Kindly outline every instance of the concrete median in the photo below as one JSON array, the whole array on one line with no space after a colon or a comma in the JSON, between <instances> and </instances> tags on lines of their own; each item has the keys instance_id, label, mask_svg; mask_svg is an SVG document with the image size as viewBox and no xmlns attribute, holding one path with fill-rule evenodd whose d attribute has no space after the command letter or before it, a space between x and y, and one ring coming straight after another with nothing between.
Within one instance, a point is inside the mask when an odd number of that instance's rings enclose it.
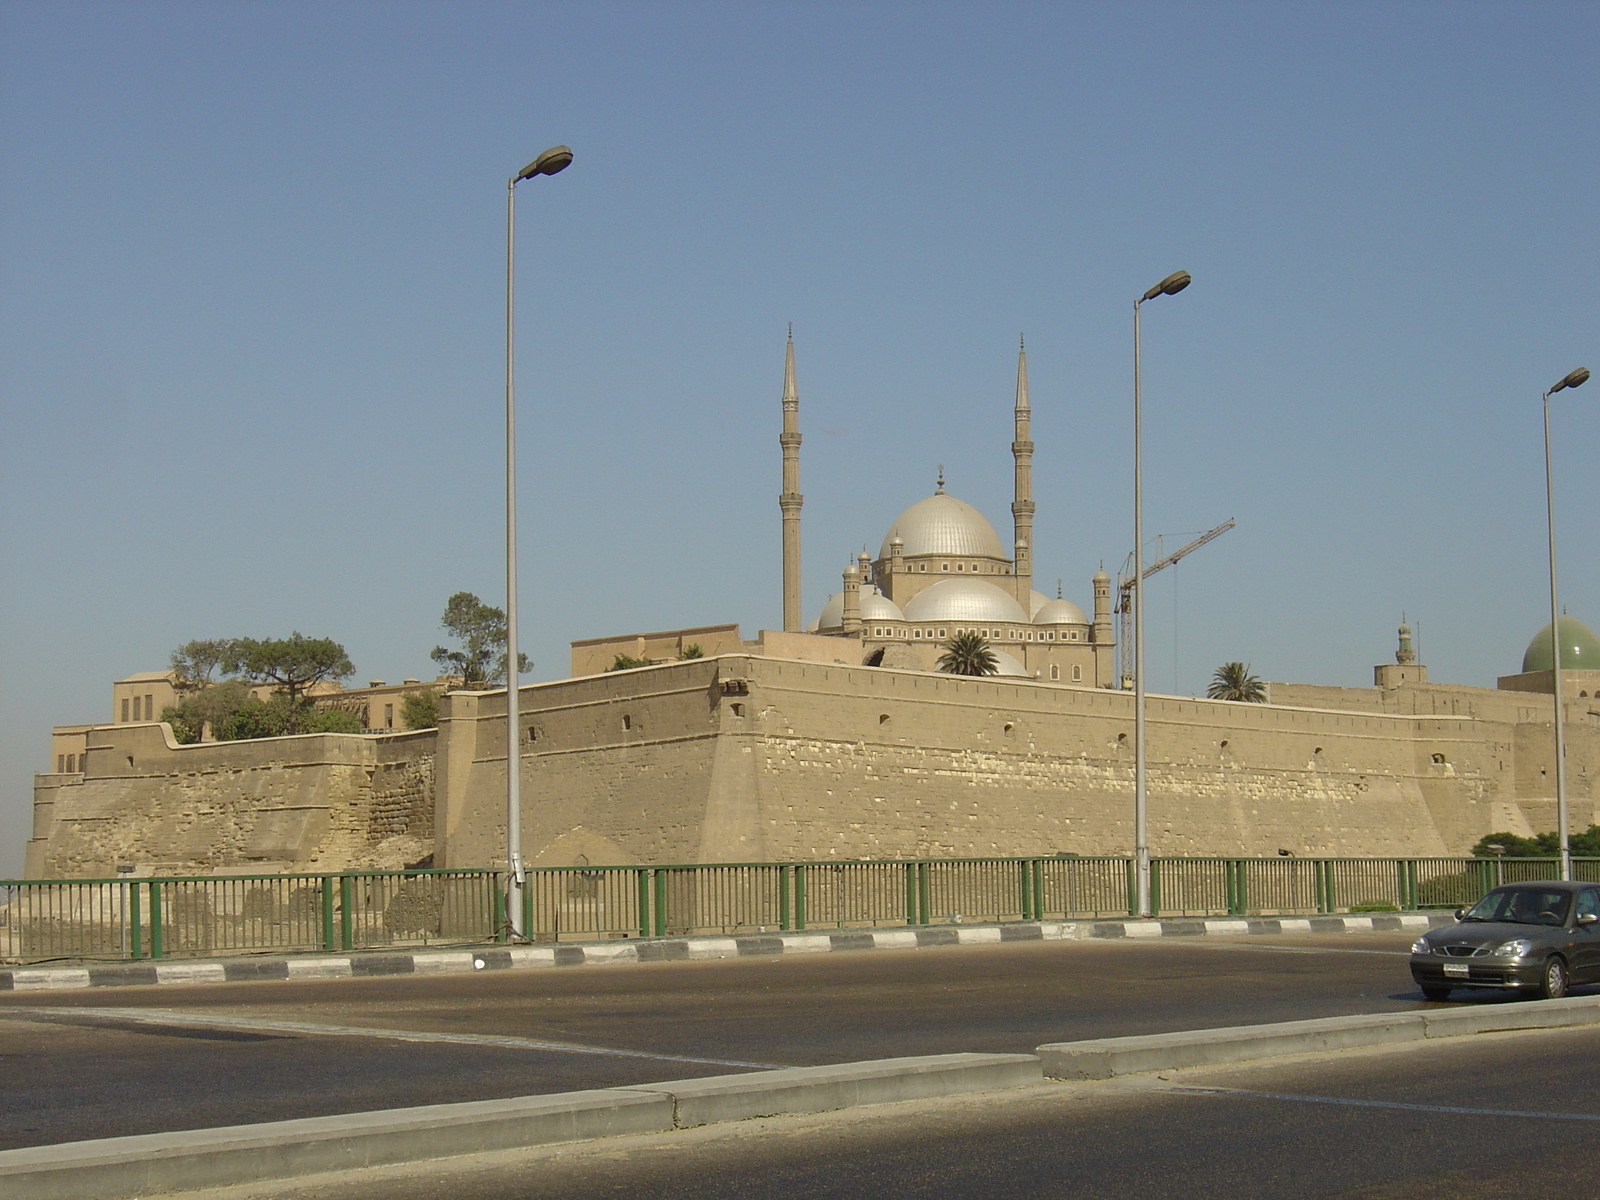
<instances>
[{"instance_id":1,"label":"concrete median","mask_svg":"<svg viewBox=\"0 0 1600 1200\"><path fill-rule=\"evenodd\" d=\"M1600 1024L1600 996L1550 1001L1515 1002L1431 1011L1341 1017L1048 1044L1036 1048L1046 1077L1063 1080L1091 1080L1133 1074L1207 1066L1477 1034Z\"/></svg>"}]
</instances>

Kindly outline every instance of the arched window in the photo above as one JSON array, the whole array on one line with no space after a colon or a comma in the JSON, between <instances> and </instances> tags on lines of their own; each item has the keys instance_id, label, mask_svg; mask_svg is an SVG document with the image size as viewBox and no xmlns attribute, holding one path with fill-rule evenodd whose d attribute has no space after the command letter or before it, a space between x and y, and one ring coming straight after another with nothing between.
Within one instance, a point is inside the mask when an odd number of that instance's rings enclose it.
<instances>
[{"instance_id":1,"label":"arched window","mask_svg":"<svg viewBox=\"0 0 1600 1200\"><path fill-rule=\"evenodd\" d=\"M1051 664L1050 669L1050 677L1051 681L1059 681L1060 677L1060 669L1058 664Z\"/></svg>"}]
</instances>

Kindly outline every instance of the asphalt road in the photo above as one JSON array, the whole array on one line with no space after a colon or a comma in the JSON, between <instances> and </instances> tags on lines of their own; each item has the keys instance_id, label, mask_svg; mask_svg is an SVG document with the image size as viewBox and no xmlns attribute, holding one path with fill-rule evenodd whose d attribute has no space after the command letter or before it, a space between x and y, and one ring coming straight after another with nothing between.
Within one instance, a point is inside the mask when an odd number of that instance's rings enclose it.
<instances>
[{"instance_id":1,"label":"asphalt road","mask_svg":"<svg viewBox=\"0 0 1600 1200\"><path fill-rule=\"evenodd\" d=\"M1052 942L437 976L0 995L0 1148L149 1132L667 1080L741 1070L964 1051L1028 1052L1043 1042L1416 1008L1421 1003L1405 967L1410 934L1341 934L1146 942Z\"/></svg>"},{"instance_id":2,"label":"asphalt road","mask_svg":"<svg viewBox=\"0 0 1600 1200\"><path fill-rule=\"evenodd\" d=\"M526 1200L602 1196L615 1200L884 1200L1175 1198L1190 1200L1522 1200L1530 1195L1582 1200L1600 1195L1594 1148L1600 1135L1600 1030L1486 1036L1297 1061L1082 1085L1050 1084L1018 1091L791 1118L775 1118L681 1132L469 1157L195 1194L192 1200Z\"/></svg>"}]
</instances>

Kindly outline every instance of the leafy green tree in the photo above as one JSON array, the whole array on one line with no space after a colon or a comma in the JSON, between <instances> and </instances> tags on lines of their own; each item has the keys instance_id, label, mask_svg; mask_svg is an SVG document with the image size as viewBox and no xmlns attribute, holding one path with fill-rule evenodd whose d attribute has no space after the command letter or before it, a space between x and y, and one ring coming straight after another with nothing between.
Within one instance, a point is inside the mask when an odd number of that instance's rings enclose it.
<instances>
[{"instance_id":1,"label":"leafy green tree","mask_svg":"<svg viewBox=\"0 0 1600 1200\"><path fill-rule=\"evenodd\" d=\"M217 731L227 726L235 713L249 703L251 698L248 686L240 680L225 680L183 692L178 704L164 709L160 718L171 726L177 741L186 744L199 742L209 733L211 737L220 739Z\"/></svg>"},{"instance_id":2,"label":"leafy green tree","mask_svg":"<svg viewBox=\"0 0 1600 1200\"><path fill-rule=\"evenodd\" d=\"M647 658L636 658L620 653L615 656L613 664L607 670L608 672L635 669L655 665L655 661Z\"/></svg>"},{"instance_id":3,"label":"leafy green tree","mask_svg":"<svg viewBox=\"0 0 1600 1200\"><path fill-rule=\"evenodd\" d=\"M188 642L173 651L170 657L174 689L181 694L201 690L214 685L213 674L226 662L232 643L226 639L201 639Z\"/></svg>"},{"instance_id":4,"label":"leafy green tree","mask_svg":"<svg viewBox=\"0 0 1600 1200\"><path fill-rule=\"evenodd\" d=\"M300 716L300 731L304 733L345 733L358 734L363 732L363 722L360 714L343 708L320 708L308 701L302 701L308 710Z\"/></svg>"},{"instance_id":5,"label":"leafy green tree","mask_svg":"<svg viewBox=\"0 0 1600 1200\"><path fill-rule=\"evenodd\" d=\"M288 639L260 639L242 638L231 640L221 664L224 670L252 682L272 682L286 699L292 716L298 702L312 685L318 682L345 678L354 673L354 667L343 647L329 638L313 639L294 631Z\"/></svg>"},{"instance_id":6,"label":"leafy green tree","mask_svg":"<svg viewBox=\"0 0 1600 1200\"><path fill-rule=\"evenodd\" d=\"M423 691L407 694L402 701L402 721L408 730L436 728L438 724L439 693L431 688Z\"/></svg>"},{"instance_id":7,"label":"leafy green tree","mask_svg":"<svg viewBox=\"0 0 1600 1200\"><path fill-rule=\"evenodd\" d=\"M488 684L503 684L506 680L506 618L503 610L484 604L471 592L459 592L449 598L440 624L461 644L459 650L437 645L429 656L437 663L463 678L463 686L469 689ZM518 673L526 673L533 665L526 655L519 652Z\"/></svg>"},{"instance_id":8,"label":"leafy green tree","mask_svg":"<svg viewBox=\"0 0 1600 1200\"><path fill-rule=\"evenodd\" d=\"M1474 845L1471 852L1474 857L1488 858L1497 857L1523 857L1540 858L1555 857L1559 852L1559 834L1555 831L1549 831L1528 839L1508 832L1488 833ZM1591 825L1587 831L1569 836L1569 851L1576 857L1600 857L1600 825Z\"/></svg>"},{"instance_id":9,"label":"leafy green tree","mask_svg":"<svg viewBox=\"0 0 1600 1200\"><path fill-rule=\"evenodd\" d=\"M987 676L998 674L998 659L986 640L976 632L958 632L942 643L943 652L937 661L938 670L945 673L969 676Z\"/></svg>"},{"instance_id":10,"label":"leafy green tree","mask_svg":"<svg viewBox=\"0 0 1600 1200\"><path fill-rule=\"evenodd\" d=\"M1265 703L1267 699L1266 685L1251 672L1248 664L1236 661L1223 663L1215 672L1207 690L1207 698L1253 703Z\"/></svg>"},{"instance_id":11,"label":"leafy green tree","mask_svg":"<svg viewBox=\"0 0 1600 1200\"><path fill-rule=\"evenodd\" d=\"M703 648L697 643L692 643L684 647L681 659L686 660L701 659L704 655Z\"/></svg>"}]
</instances>

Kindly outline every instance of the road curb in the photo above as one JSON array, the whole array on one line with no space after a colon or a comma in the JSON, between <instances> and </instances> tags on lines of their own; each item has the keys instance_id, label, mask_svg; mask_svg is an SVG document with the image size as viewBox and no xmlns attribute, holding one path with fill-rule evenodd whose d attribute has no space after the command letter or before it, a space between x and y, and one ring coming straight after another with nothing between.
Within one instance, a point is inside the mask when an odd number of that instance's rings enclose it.
<instances>
[{"instance_id":1,"label":"road curb","mask_svg":"<svg viewBox=\"0 0 1600 1200\"><path fill-rule=\"evenodd\" d=\"M367 977L656 962L888 949L909 949L1033 940L1140 939L1277 934L1424 930L1453 922L1448 914L1408 913L1306 917L1051 921L818 932L798 932L632 939L521 946L492 945L438 950L379 951L284 956L27 966L0 969L0 991L60 990L99 987L182 985Z\"/></svg>"},{"instance_id":2,"label":"road curb","mask_svg":"<svg viewBox=\"0 0 1600 1200\"><path fill-rule=\"evenodd\" d=\"M1511 1002L1470 1008L1363 1015L1048 1044L1036 1048L1046 1077L1062 1080L1098 1080L1124 1075L1235 1063L1295 1055L1488 1033L1558 1028L1600 1024L1600 995L1549 1001Z\"/></svg>"},{"instance_id":3,"label":"road curb","mask_svg":"<svg viewBox=\"0 0 1600 1200\"><path fill-rule=\"evenodd\" d=\"M552 1143L645 1133L774 1115L806 1113L1031 1085L1042 1080L1039 1061L1033 1054L951 1054L780 1070L541 1096L369 1112L261 1124L104 1139L0 1152L0 1192L10 1200L115 1200L148 1194L186 1191Z\"/></svg>"}]
</instances>

